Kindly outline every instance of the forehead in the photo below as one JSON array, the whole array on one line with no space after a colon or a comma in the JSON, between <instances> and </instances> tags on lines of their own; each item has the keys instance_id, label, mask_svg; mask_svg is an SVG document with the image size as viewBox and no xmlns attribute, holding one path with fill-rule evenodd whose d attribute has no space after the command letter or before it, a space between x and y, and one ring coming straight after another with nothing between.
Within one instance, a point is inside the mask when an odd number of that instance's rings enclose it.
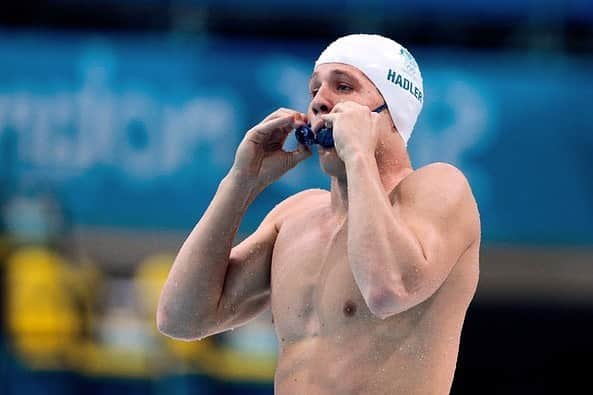
<instances>
[{"instance_id":1,"label":"forehead","mask_svg":"<svg viewBox=\"0 0 593 395\"><path fill-rule=\"evenodd\" d=\"M325 63L317 66L312 74L310 79L311 81L320 80L343 76L349 77L355 79L361 83L367 83L372 85L372 82L367 78L365 74L355 67L350 65L339 63Z\"/></svg>"}]
</instances>

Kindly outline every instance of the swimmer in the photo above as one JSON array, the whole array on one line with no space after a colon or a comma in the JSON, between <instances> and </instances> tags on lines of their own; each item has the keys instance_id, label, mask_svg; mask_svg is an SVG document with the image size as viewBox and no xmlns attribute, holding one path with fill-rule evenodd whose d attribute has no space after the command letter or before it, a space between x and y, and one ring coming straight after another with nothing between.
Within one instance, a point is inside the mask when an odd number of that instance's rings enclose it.
<instances>
[{"instance_id":1,"label":"swimmer","mask_svg":"<svg viewBox=\"0 0 593 395\"><path fill-rule=\"evenodd\" d=\"M160 296L157 318L158 329L165 335L184 340L199 339L243 325L270 307L280 348L274 382L276 394L326 395L331 394L448 394L452 385L465 313L477 287L479 268L480 224L477 206L469 185L461 171L449 164L435 163L413 170L406 147L424 100L422 78L414 57L398 43L378 35L348 35L330 44L317 59L310 81L311 101L306 115L290 109L279 109L248 131L237 149L233 166L221 182L209 206L180 249ZM242 218L258 193L308 157L316 143L300 144L296 150L287 153L281 147L294 130L309 125L314 134L324 128L332 131L335 147L317 146L320 166L330 179L330 190L305 190L286 199L271 210L254 233L233 248L233 241ZM385 104L386 110L373 111Z\"/></svg>"}]
</instances>

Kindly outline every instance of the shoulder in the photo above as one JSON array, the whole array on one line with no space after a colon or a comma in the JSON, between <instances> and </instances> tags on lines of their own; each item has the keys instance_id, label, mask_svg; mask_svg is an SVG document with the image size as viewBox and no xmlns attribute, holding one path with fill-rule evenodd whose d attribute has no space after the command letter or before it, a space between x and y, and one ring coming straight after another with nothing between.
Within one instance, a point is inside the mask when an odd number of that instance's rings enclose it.
<instances>
[{"instance_id":1,"label":"shoulder","mask_svg":"<svg viewBox=\"0 0 593 395\"><path fill-rule=\"evenodd\" d=\"M418 188L422 189L457 190L461 189L469 192L469 184L463 173L456 167L450 164L442 162L436 162L427 165L416 170L409 174L400 184L403 191L410 192Z\"/></svg>"},{"instance_id":2,"label":"shoulder","mask_svg":"<svg viewBox=\"0 0 593 395\"><path fill-rule=\"evenodd\" d=\"M322 189L308 189L290 196L275 206L266 217L265 221L273 221L278 227L288 217L297 214L302 215L321 206L329 200L329 192Z\"/></svg>"},{"instance_id":3,"label":"shoulder","mask_svg":"<svg viewBox=\"0 0 593 395\"><path fill-rule=\"evenodd\" d=\"M465 176L459 169L452 165L447 163L437 162L425 166L414 171L401 181L396 190L396 197L403 203L409 203L423 201L427 203L432 202L439 202L439 206L451 204L466 199L473 200L473 196L470 185Z\"/></svg>"},{"instance_id":4,"label":"shoulder","mask_svg":"<svg viewBox=\"0 0 593 395\"><path fill-rule=\"evenodd\" d=\"M479 232L480 225L477 205L468 180L460 170L451 164L437 162L418 169L408 175L397 187L395 195L403 210L407 210L414 215L430 219L436 224L440 224L444 227L455 225L464 226L472 233Z\"/></svg>"},{"instance_id":5,"label":"shoulder","mask_svg":"<svg viewBox=\"0 0 593 395\"><path fill-rule=\"evenodd\" d=\"M308 189L297 193L287 198L277 205L274 209L283 210L281 211L289 210L301 205L314 202L323 200L329 198L329 191L321 189Z\"/></svg>"}]
</instances>

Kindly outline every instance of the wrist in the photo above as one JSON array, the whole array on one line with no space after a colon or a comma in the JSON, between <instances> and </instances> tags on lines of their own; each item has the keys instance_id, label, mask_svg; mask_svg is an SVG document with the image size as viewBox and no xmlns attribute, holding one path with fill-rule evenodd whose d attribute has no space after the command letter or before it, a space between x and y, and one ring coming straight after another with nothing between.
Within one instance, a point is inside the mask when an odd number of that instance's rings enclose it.
<instances>
[{"instance_id":1,"label":"wrist","mask_svg":"<svg viewBox=\"0 0 593 395\"><path fill-rule=\"evenodd\" d=\"M347 156L344 160L343 160L346 166L367 165L377 162L373 154L369 153L359 152L355 152Z\"/></svg>"},{"instance_id":2,"label":"wrist","mask_svg":"<svg viewBox=\"0 0 593 395\"><path fill-rule=\"evenodd\" d=\"M232 189L234 194L245 197L247 201L251 202L260 191L259 181L256 177L238 169L232 168L223 179L221 182L221 186L223 185L228 188Z\"/></svg>"}]
</instances>

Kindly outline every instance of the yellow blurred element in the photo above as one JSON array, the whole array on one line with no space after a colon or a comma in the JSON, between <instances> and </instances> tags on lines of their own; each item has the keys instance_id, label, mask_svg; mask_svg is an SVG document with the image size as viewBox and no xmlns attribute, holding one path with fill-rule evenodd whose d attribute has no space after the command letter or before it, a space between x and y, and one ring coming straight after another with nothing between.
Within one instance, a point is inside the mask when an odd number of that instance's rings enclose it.
<instances>
[{"instance_id":1,"label":"yellow blurred element","mask_svg":"<svg viewBox=\"0 0 593 395\"><path fill-rule=\"evenodd\" d=\"M139 265L135 276L138 289L145 314L155 320L159 297L162 288L167 278L170 268L174 262L175 256L171 254L158 254L147 258Z\"/></svg>"},{"instance_id":2,"label":"yellow blurred element","mask_svg":"<svg viewBox=\"0 0 593 395\"><path fill-rule=\"evenodd\" d=\"M142 306L145 318L150 324L156 336L163 340L169 351L178 359L192 366L196 366L198 370L202 370L200 366L204 365L204 360L209 355L217 352L211 339L205 339L201 341L188 342L175 340L160 334L156 326L156 313L161 290L167 278L170 269L176 256L172 254L158 254L146 258L138 267L136 274L137 289L140 294L139 298L142 302Z\"/></svg>"},{"instance_id":3,"label":"yellow blurred element","mask_svg":"<svg viewBox=\"0 0 593 395\"><path fill-rule=\"evenodd\" d=\"M157 332L156 313L160 293L174 260L174 254L162 254L150 256L138 265L132 284L139 302L135 311L111 309L98 314L94 306L100 302L98 288L103 276L96 266L88 261L73 265L57 253L41 247L23 247L8 257L6 268L7 321L11 342L18 355L33 369L72 369L87 375L140 378L153 377L174 372L203 373L225 380L268 382L274 377L275 359L264 355L259 356L240 352L227 346L222 346L212 337L199 341L189 342L173 340Z\"/></svg>"},{"instance_id":4,"label":"yellow blurred element","mask_svg":"<svg viewBox=\"0 0 593 395\"><path fill-rule=\"evenodd\" d=\"M176 359L185 362L185 366L214 377L226 380L269 382L273 379L276 363L276 359L265 356L260 357L239 352L229 347L217 346L212 337L192 342L179 341L160 335L167 347ZM175 258L173 254L160 254L149 257L139 265L136 275L138 287L146 316L157 333L156 322L156 314L159 296Z\"/></svg>"},{"instance_id":5,"label":"yellow blurred element","mask_svg":"<svg viewBox=\"0 0 593 395\"><path fill-rule=\"evenodd\" d=\"M115 347L107 347L91 342L87 342L71 349L70 359L79 361L75 369L81 373L91 376L109 376L135 378L142 378L149 377L154 375L153 365L159 356L149 353L144 350L139 350L136 352L132 352L128 349L123 349Z\"/></svg>"},{"instance_id":6,"label":"yellow blurred element","mask_svg":"<svg viewBox=\"0 0 593 395\"><path fill-rule=\"evenodd\" d=\"M35 366L54 368L62 364L66 349L77 340L81 332L82 322L71 288L76 281L75 275L65 260L57 254L49 250L35 247L27 247L18 250L8 258L6 275L7 317L8 329L17 352Z\"/></svg>"}]
</instances>

